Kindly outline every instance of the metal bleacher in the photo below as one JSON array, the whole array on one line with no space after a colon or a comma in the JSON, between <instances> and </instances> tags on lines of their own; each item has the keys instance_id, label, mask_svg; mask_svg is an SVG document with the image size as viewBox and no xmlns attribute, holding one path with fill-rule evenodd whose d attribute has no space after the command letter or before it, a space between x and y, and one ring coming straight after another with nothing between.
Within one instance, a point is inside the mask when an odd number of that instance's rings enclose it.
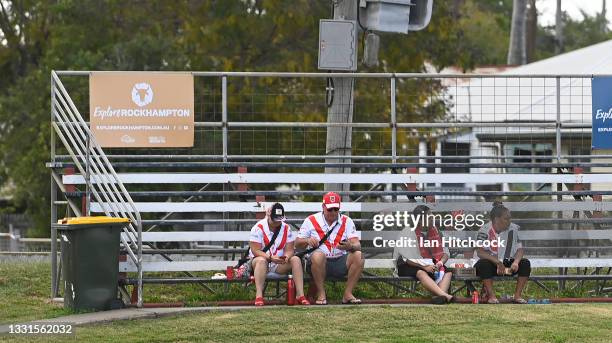
<instances>
[{"instance_id":1,"label":"metal bleacher","mask_svg":"<svg viewBox=\"0 0 612 343\"><path fill-rule=\"evenodd\" d=\"M52 176L52 223L62 214L80 216L89 213L129 217L133 224L123 232L122 247L128 257L118 268L137 289L138 305L142 306L143 284L218 281L193 276L193 272L222 270L236 262L248 239L248 230L272 202L283 202L290 222L298 226L308 214L319 211L326 184L349 184L350 190L339 191L343 198L342 210L355 220L363 242L366 268L393 270L392 248L374 247L376 237L395 239L399 230L372 231L372 217L379 212L410 211L420 204L427 204L436 213L464 212L487 214L493 200L501 200L513 212L513 221L522 227L520 235L533 268L558 268L558 275L536 275L533 280L600 280L598 292L604 291L612 266L611 190L607 185L612 179L612 155L583 153L590 145L590 114L588 98L581 93L579 106L564 108L562 92L588 89L589 75L506 76L406 74L333 74L357 79L358 90L381 89L375 113L356 111L353 135L364 139L354 139L353 155L335 163L325 162L325 129L338 123L325 123L325 94L315 85L329 76L325 74L263 73L193 73L196 78L196 143L192 149L101 149L87 126L87 102L75 103L62 82L76 83L90 72L58 72L52 72L52 155L49 165ZM427 117L393 112L415 99L404 95L419 83L438 82L453 96L436 94L451 104L449 118L429 122ZM497 80L492 87L498 92L512 93L514 88L540 88L553 109L543 108L541 118L521 111L531 100L520 99L516 116L509 120L513 105L492 95L492 109L487 108L484 85L489 79ZM464 115L466 95L455 85L466 80L480 80L476 88L482 93L479 113L471 102L469 116ZM322 121L273 121L274 110L287 115L295 112L298 104L304 108L304 118L318 118ZM491 154L487 147L492 139L501 145L500 153L515 147L533 146L531 155ZM443 228L443 235L474 239L477 227L463 229ZM470 144L469 154L442 155L443 148L461 143ZM471 262L467 250L453 249L450 262ZM148 273L185 272L186 278L147 277ZM53 294L59 293L58 266L53 262ZM505 116L489 117L488 113L505 104ZM354 99L357 105L376 100L376 94ZM324 173L330 167L350 169L350 173ZM287 84L299 83L304 88L287 93ZM551 154L541 154L539 145L551 146ZM392 86L403 92L389 91ZM76 87L75 93L87 91Z\"/></svg>"}]
</instances>

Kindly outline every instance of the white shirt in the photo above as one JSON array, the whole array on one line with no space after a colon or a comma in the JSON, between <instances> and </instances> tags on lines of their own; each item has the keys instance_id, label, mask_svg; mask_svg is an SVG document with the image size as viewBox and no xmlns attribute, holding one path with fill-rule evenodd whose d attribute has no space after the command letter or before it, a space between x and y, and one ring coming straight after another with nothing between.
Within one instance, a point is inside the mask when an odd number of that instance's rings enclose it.
<instances>
[{"instance_id":1,"label":"white shirt","mask_svg":"<svg viewBox=\"0 0 612 343\"><path fill-rule=\"evenodd\" d=\"M322 212L318 212L306 218L302 225L298 234L298 237L307 239L313 237L318 241L331 229L333 231L322 245L317 248L328 257L334 258L339 257L347 253L347 251L338 249L335 247L343 240L348 240L352 238L359 238L356 228L352 219L344 215L339 215L339 219L330 225L327 224ZM319 231L310 218L312 217L321 230ZM342 227L342 223L345 222L343 229Z\"/></svg>"},{"instance_id":2,"label":"white shirt","mask_svg":"<svg viewBox=\"0 0 612 343\"><path fill-rule=\"evenodd\" d=\"M268 255L273 256L284 256L285 254L284 249L287 244L295 241L295 233L290 229L288 224L282 223L280 230L273 244L267 252ZM264 218L255 224L251 229L249 241L252 242L261 244L261 250L265 247L272 238L274 233L270 229L268 225L268 219ZM250 258L254 256L252 250L249 253Z\"/></svg>"},{"instance_id":3,"label":"white shirt","mask_svg":"<svg viewBox=\"0 0 612 343\"><path fill-rule=\"evenodd\" d=\"M485 223L477 233L477 241L492 241L499 237L503 245L497 248L490 247L486 247L483 249L500 260L503 260L506 254L506 250L510 247L510 249L508 257L512 259L519 249L523 248L522 244L518 237L519 226L513 223L511 223L507 230L500 233L498 233L494 230L491 222ZM512 230L513 237L511 243L509 240L509 235ZM474 252L474 257L478 259L477 251Z\"/></svg>"}]
</instances>

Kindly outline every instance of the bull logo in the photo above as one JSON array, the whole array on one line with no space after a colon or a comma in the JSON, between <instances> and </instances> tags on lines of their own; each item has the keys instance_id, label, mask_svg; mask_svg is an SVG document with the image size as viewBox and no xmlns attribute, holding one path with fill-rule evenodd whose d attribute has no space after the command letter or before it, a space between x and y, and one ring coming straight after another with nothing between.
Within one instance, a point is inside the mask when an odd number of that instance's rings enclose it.
<instances>
[{"instance_id":1,"label":"bull logo","mask_svg":"<svg viewBox=\"0 0 612 343\"><path fill-rule=\"evenodd\" d=\"M133 86L131 96L132 96L132 100L137 106L142 107L147 105L151 103L153 99L153 92L152 87L147 83L143 82L141 83L137 83Z\"/></svg>"}]
</instances>

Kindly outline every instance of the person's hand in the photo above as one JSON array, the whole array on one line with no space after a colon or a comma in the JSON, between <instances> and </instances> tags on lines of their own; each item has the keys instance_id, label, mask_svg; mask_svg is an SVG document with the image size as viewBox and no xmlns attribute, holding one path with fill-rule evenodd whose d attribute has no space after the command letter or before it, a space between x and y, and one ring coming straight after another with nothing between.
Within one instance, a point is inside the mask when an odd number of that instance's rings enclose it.
<instances>
[{"instance_id":1,"label":"person's hand","mask_svg":"<svg viewBox=\"0 0 612 343\"><path fill-rule=\"evenodd\" d=\"M285 264L286 262L286 256L272 256L271 258L271 262L278 264Z\"/></svg>"},{"instance_id":2,"label":"person's hand","mask_svg":"<svg viewBox=\"0 0 612 343\"><path fill-rule=\"evenodd\" d=\"M352 248L352 244L347 240L343 240L345 241L341 241L337 247L338 249L343 250L350 250Z\"/></svg>"},{"instance_id":3,"label":"person's hand","mask_svg":"<svg viewBox=\"0 0 612 343\"><path fill-rule=\"evenodd\" d=\"M312 248L317 248L319 245L319 240L313 237L309 237L307 241L309 246L314 247Z\"/></svg>"},{"instance_id":4,"label":"person's hand","mask_svg":"<svg viewBox=\"0 0 612 343\"><path fill-rule=\"evenodd\" d=\"M421 268L426 272L431 274L435 272L435 266L433 265L428 265Z\"/></svg>"},{"instance_id":5,"label":"person's hand","mask_svg":"<svg viewBox=\"0 0 612 343\"><path fill-rule=\"evenodd\" d=\"M518 261L515 260L511 265L510 269L511 269L513 273L516 273L517 272L519 268L519 264Z\"/></svg>"},{"instance_id":6,"label":"person's hand","mask_svg":"<svg viewBox=\"0 0 612 343\"><path fill-rule=\"evenodd\" d=\"M503 263L499 261L497 264L497 274L500 275L505 275L505 267Z\"/></svg>"},{"instance_id":7,"label":"person's hand","mask_svg":"<svg viewBox=\"0 0 612 343\"><path fill-rule=\"evenodd\" d=\"M440 268L441 268L445 265L441 262L443 261L439 261L435 264L436 270L440 270Z\"/></svg>"}]
</instances>

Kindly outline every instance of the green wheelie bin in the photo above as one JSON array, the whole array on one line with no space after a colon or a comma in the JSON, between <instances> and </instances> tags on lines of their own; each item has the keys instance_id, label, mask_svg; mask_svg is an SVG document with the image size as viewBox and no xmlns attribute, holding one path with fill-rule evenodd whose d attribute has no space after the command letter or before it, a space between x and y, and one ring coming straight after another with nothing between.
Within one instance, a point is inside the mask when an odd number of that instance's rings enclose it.
<instances>
[{"instance_id":1,"label":"green wheelie bin","mask_svg":"<svg viewBox=\"0 0 612 343\"><path fill-rule=\"evenodd\" d=\"M75 310L108 310L115 307L118 302L118 271L120 247L120 235L123 227L129 225L129 219L99 216L91 217L64 218L54 225L61 243L61 253L62 275L64 282L64 308Z\"/></svg>"}]
</instances>

